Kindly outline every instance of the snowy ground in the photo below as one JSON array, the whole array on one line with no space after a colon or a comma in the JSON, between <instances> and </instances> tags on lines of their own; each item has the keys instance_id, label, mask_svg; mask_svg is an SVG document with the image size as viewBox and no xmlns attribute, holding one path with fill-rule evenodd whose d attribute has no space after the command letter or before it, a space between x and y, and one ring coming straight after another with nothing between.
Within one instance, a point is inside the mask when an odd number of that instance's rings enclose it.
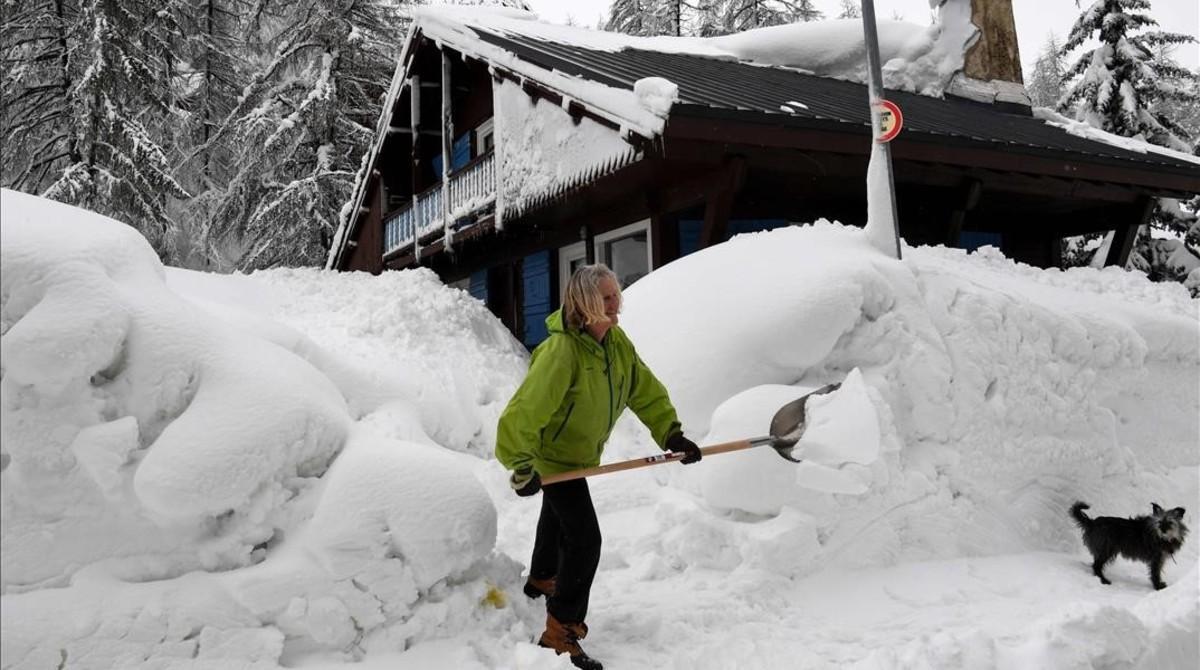
<instances>
[{"instance_id":1,"label":"snowy ground","mask_svg":"<svg viewBox=\"0 0 1200 670\"><path fill-rule=\"evenodd\" d=\"M774 408L812 388L845 379L839 393L814 404L799 468L764 449L598 478L591 482L606 539L584 647L612 668L1195 668L1200 654L1200 560L1194 536L1165 571L1168 589L1154 592L1141 565L1117 561L1104 587L1092 575L1065 508L1077 498L1089 501L1094 515L1146 514L1151 502L1187 508L1190 526L1200 505L1200 305L1177 285L1153 284L1119 270L1042 271L1011 263L992 250L906 249L903 263L875 253L861 231L822 223L737 238L651 273L628 292L623 324L672 393L689 434L703 443L763 434ZM132 229L73 209L4 191L2 216L2 579L0 654L3 668L567 668L568 662L534 646L545 610L519 593L539 502L515 498L490 453L496 418L522 375L526 356L482 305L423 271L371 276L292 270L228 277L164 269ZM646 432L626 415L608 446L606 461L654 452Z\"/></svg>"}]
</instances>

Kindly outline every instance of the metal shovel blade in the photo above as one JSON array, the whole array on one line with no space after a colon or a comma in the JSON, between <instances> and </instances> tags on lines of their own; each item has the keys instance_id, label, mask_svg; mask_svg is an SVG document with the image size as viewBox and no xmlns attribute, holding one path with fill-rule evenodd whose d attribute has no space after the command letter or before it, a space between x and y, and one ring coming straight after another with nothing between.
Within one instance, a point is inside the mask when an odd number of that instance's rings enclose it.
<instances>
[{"instance_id":1,"label":"metal shovel blade","mask_svg":"<svg viewBox=\"0 0 1200 670\"><path fill-rule=\"evenodd\" d=\"M841 383L836 383L824 386L782 406L775 414L770 424L770 443L780 456L789 461L799 463L802 461L792 455L794 447L801 438L806 427L806 403L811 396L827 394L839 388Z\"/></svg>"}]
</instances>

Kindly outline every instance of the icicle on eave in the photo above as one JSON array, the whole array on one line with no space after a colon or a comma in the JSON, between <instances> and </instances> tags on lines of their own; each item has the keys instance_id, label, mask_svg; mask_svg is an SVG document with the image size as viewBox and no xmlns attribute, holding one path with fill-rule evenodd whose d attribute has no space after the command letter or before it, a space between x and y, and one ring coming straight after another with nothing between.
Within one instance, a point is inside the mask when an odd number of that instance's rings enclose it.
<instances>
[{"instance_id":1,"label":"icicle on eave","mask_svg":"<svg viewBox=\"0 0 1200 670\"><path fill-rule=\"evenodd\" d=\"M536 210L566 196L585 185L629 165L644 156L639 149L632 147L626 151L587 168L540 193L523 196L515 202L501 206L503 188L497 187L497 221L501 216L515 218ZM497 230L502 226L497 225Z\"/></svg>"}]
</instances>

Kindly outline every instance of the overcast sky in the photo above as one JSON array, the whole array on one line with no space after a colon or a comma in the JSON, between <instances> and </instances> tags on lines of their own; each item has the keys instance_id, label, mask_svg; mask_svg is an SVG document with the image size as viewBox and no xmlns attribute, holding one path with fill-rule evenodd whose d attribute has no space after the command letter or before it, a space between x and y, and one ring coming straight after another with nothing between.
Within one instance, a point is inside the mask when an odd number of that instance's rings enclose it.
<instances>
[{"instance_id":1,"label":"overcast sky","mask_svg":"<svg viewBox=\"0 0 1200 670\"><path fill-rule=\"evenodd\" d=\"M1081 11L1074 0L1013 0L1022 63L1031 64L1051 31L1064 39ZM543 20L556 23L565 23L569 16L581 25L594 26L606 13L611 0L525 0ZM1151 0L1151 16L1157 19L1164 30L1189 34L1200 37L1200 0ZM881 18L889 18L898 13L906 20L923 24L931 21L928 0L875 0L876 15ZM1200 45L1190 44L1178 48L1176 58L1187 67L1196 68L1200 63ZM839 0L815 0L816 5L829 16L835 16L839 11Z\"/></svg>"}]
</instances>

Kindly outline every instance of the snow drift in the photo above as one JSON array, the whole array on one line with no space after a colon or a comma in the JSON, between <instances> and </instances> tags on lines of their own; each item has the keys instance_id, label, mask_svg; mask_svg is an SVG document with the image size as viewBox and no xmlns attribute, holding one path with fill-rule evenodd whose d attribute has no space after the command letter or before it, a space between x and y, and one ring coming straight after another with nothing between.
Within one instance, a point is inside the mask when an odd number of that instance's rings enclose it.
<instances>
[{"instance_id":1,"label":"snow drift","mask_svg":"<svg viewBox=\"0 0 1200 670\"><path fill-rule=\"evenodd\" d=\"M763 435L777 407L829 382L843 382L838 392L813 399L796 467L765 448L596 479L593 489L605 537L588 650L620 667L1089 667L1104 663L1181 668L1195 658L1197 543L1190 541L1167 571L1168 590L1152 593L1139 566L1114 566L1114 587L1100 587L1089 573L1065 509L1080 497L1098 513L1122 516L1147 509L1149 501L1200 508L1196 474L1200 459L1200 304L1176 284L1155 284L1116 268L1043 271L1011 262L994 250L905 249L903 262L876 252L861 230L821 222L743 236L675 261L630 287L622 323L673 397L689 435L703 443ZM523 375L526 356L484 306L423 270L370 275L293 269L222 277L162 268L142 238L108 218L3 191L0 410L3 667L344 667L567 667L531 642L545 618L539 603L517 596L539 505L513 496L491 451L497 417ZM612 433L606 461L656 452L645 429L627 414Z\"/></svg>"},{"instance_id":2,"label":"snow drift","mask_svg":"<svg viewBox=\"0 0 1200 670\"><path fill-rule=\"evenodd\" d=\"M1074 540L1063 510L1075 499L1123 498L1137 511L1173 468L1200 464L1200 388L1200 331L1195 302L1179 285L1153 284L1121 270L1043 271L1015 264L987 248L973 255L941 248L906 249L903 263L873 251L861 230L822 223L742 236L664 266L629 289L623 322L644 358L672 391L686 431L709 442L763 433L773 409L811 389L846 378L848 384L829 400L854 395L856 409L831 425L858 433L839 438L839 453L818 452L813 467L838 466L811 480L803 468L798 476L771 453L732 455L722 466L680 473L682 484L718 508L775 516L790 507L802 513L821 535L833 538L808 559L863 564L945 555L984 554L1027 548L1068 548ZM680 333L687 333L688 347L679 347ZM747 412L747 396L761 408Z\"/></svg>"},{"instance_id":3,"label":"snow drift","mask_svg":"<svg viewBox=\"0 0 1200 670\"><path fill-rule=\"evenodd\" d=\"M425 423L399 385L372 393L370 375L323 353L305 336L252 314L187 300L167 286L166 273L146 241L130 227L74 208L5 190L0 200L3 237L0 327L3 362L1 394L4 667L46 667L67 659L87 667L124 667L153 658L233 658L274 662L297 649L345 648L373 631L406 639L421 627L388 632L413 620L431 589L451 578L462 581L464 593L487 588L480 579L466 576L494 550L496 512L463 456L438 447L384 435L352 419L369 412L405 416L410 435L446 432L437 422ZM468 451L479 420L458 443ZM437 311L407 315L413 321L438 317ZM66 606L72 621L55 626ZM518 362L507 337L508 362ZM484 350L487 337L478 337L473 348ZM346 398L359 405L353 418Z\"/></svg>"}]
</instances>

